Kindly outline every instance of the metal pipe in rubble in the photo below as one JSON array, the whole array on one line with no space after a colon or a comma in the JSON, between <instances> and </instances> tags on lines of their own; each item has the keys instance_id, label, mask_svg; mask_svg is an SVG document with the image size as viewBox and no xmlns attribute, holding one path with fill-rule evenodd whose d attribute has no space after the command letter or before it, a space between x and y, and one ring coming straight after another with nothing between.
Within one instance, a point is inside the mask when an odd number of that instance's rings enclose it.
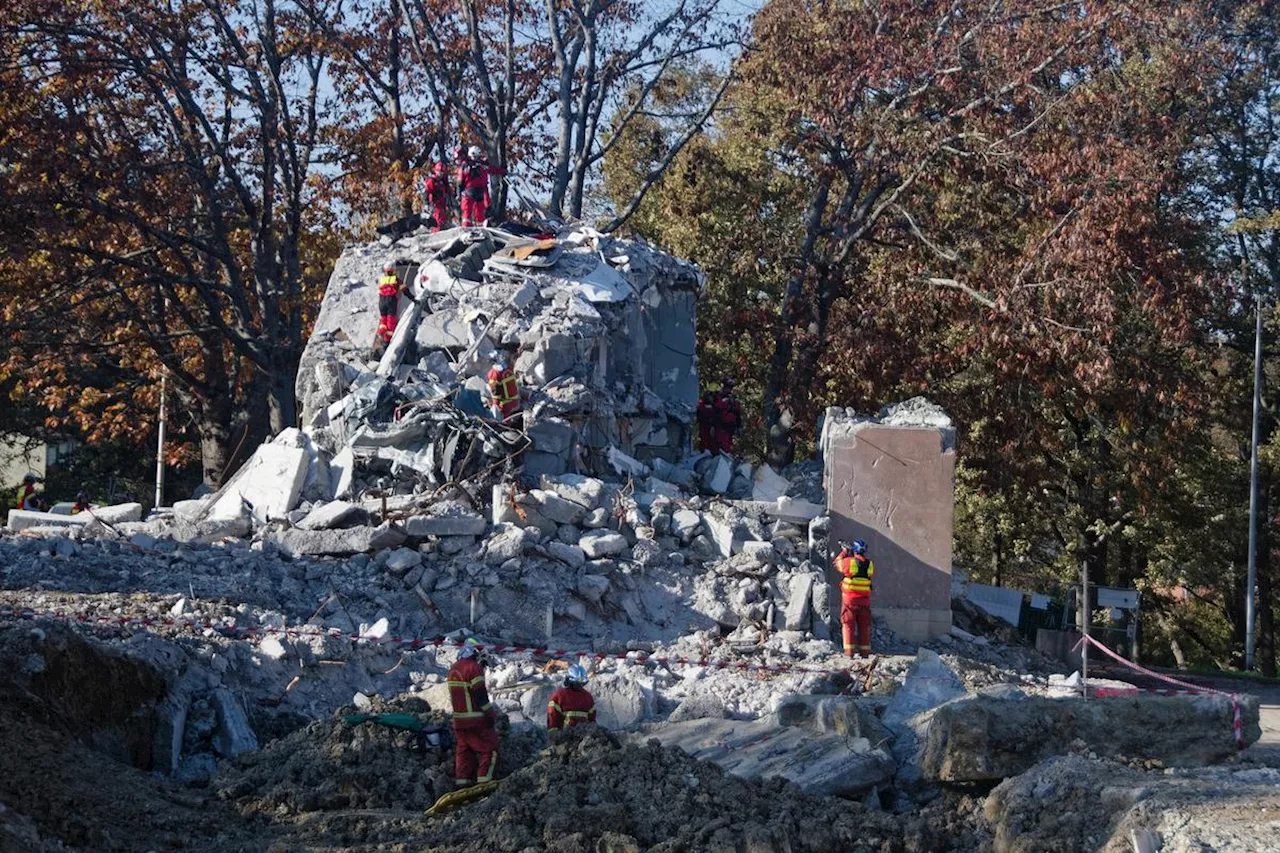
<instances>
[{"instance_id":1,"label":"metal pipe in rubble","mask_svg":"<svg viewBox=\"0 0 1280 853\"><path fill-rule=\"evenodd\" d=\"M1256 306L1255 343L1252 436L1251 444L1248 555L1245 611L1246 621L1245 654L1245 671L1254 669L1255 636L1255 593L1257 562L1257 546L1259 498L1259 451L1261 398L1263 337L1262 293L1256 293L1255 298Z\"/></svg>"},{"instance_id":2,"label":"metal pipe in rubble","mask_svg":"<svg viewBox=\"0 0 1280 853\"><path fill-rule=\"evenodd\" d=\"M162 371L161 380L158 437L155 482L155 496L154 505L157 509L163 507L165 469L164 464L164 449L166 437L166 385L167 373Z\"/></svg>"}]
</instances>

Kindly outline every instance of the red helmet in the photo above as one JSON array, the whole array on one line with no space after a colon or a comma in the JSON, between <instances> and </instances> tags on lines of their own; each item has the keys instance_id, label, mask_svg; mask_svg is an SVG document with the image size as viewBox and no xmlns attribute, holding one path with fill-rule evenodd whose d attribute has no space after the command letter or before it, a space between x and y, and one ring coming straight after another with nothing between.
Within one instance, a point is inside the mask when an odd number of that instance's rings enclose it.
<instances>
[{"instance_id":1,"label":"red helmet","mask_svg":"<svg viewBox=\"0 0 1280 853\"><path fill-rule=\"evenodd\" d=\"M434 164L433 170L433 174L438 175L444 175L447 171L447 167L445 163L441 161L439 161Z\"/></svg>"}]
</instances>

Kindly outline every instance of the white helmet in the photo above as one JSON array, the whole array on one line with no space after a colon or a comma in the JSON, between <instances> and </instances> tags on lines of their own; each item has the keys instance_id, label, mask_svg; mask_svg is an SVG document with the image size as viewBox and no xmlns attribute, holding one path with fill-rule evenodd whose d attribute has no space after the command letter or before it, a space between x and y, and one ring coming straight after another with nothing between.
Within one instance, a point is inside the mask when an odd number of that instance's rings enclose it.
<instances>
[{"instance_id":1,"label":"white helmet","mask_svg":"<svg viewBox=\"0 0 1280 853\"><path fill-rule=\"evenodd\" d=\"M483 156L483 151L479 146L473 145L467 149L467 157L474 160L479 159Z\"/></svg>"},{"instance_id":2,"label":"white helmet","mask_svg":"<svg viewBox=\"0 0 1280 853\"><path fill-rule=\"evenodd\" d=\"M566 685L572 685L585 686L588 680L588 676L585 668L580 665L571 665L566 672L565 681Z\"/></svg>"}]
</instances>

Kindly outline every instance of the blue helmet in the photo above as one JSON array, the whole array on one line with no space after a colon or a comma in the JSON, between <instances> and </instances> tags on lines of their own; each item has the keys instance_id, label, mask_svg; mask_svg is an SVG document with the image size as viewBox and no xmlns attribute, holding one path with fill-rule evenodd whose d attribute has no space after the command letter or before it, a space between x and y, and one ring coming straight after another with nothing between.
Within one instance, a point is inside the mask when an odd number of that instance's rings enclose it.
<instances>
[{"instance_id":1,"label":"blue helmet","mask_svg":"<svg viewBox=\"0 0 1280 853\"><path fill-rule=\"evenodd\" d=\"M585 686L588 680L588 676L585 668L579 665L573 665L568 668L565 678L565 682L567 686Z\"/></svg>"},{"instance_id":2,"label":"blue helmet","mask_svg":"<svg viewBox=\"0 0 1280 853\"><path fill-rule=\"evenodd\" d=\"M867 545L865 541L857 538L852 544L851 550L856 554L865 554L867 550Z\"/></svg>"}]
</instances>

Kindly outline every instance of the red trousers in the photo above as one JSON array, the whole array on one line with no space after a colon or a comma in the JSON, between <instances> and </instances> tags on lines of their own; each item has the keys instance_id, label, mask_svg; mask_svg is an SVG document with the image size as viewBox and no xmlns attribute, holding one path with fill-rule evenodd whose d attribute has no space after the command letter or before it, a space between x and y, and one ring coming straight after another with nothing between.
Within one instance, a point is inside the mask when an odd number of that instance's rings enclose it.
<instances>
[{"instance_id":1,"label":"red trousers","mask_svg":"<svg viewBox=\"0 0 1280 853\"><path fill-rule=\"evenodd\" d=\"M499 737L491 722L485 721L485 725L468 728L454 728L456 742L455 757L455 786L459 788L468 787L474 784L491 781L496 768Z\"/></svg>"},{"instance_id":2,"label":"red trousers","mask_svg":"<svg viewBox=\"0 0 1280 853\"><path fill-rule=\"evenodd\" d=\"M488 198L476 199L464 193L461 198L461 224L465 227L482 225L487 217Z\"/></svg>"},{"instance_id":3,"label":"red trousers","mask_svg":"<svg viewBox=\"0 0 1280 853\"><path fill-rule=\"evenodd\" d=\"M846 656L852 657L855 652L862 654L871 654L871 613L870 609L871 599L869 594L859 594L848 591L842 591L841 623L842 627L843 648Z\"/></svg>"},{"instance_id":4,"label":"red trousers","mask_svg":"<svg viewBox=\"0 0 1280 853\"><path fill-rule=\"evenodd\" d=\"M433 210L433 218L436 224L433 228L433 233L437 232L446 226L448 215L448 209L446 203L442 202L433 202L432 206Z\"/></svg>"}]
</instances>

